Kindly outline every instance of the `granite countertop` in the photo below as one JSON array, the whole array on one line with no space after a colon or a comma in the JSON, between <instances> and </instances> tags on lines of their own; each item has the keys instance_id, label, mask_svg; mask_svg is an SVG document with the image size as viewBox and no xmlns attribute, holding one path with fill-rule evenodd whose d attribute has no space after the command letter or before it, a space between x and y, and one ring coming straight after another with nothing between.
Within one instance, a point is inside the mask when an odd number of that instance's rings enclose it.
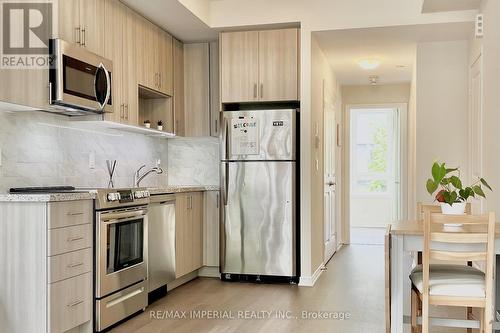
<instances>
[{"instance_id":1,"label":"granite countertop","mask_svg":"<svg viewBox=\"0 0 500 333\"><path fill-rule=\"evenodd\" d=\"M208 191L219 191L219 185L169 185L164 187L152 188L148 188L151 195L155 195L173 193L189 192Z\"/></svg>"},{"instance_id":2,"label":"granite countertop","mask_svg":"<svg viewBox=\"0 0 500 333\"><path fill-rule=\"evenodd\" d=\"M0 202L48 202L65 201L86 200L90 200L95 199L95 193L85 192L68 192L66 193L46 193L42 194L24 193L20 194L2 193L0 195Z\"/></svg>"},{"instance_id":3,"label":"granite countertop","mask_svg":"<svg viewBox=\"0 0 500 333\"><path fill-rule=\"evenodd\" d=\"M51 202L64 201L87 200L91 200L96 198L96 193L92 191L87 192L85 191L80 192L53 193L42 193L38 194L32 193L18 193L14 194L10 193L0 193L0 202ZM203 185L170 185L162 187L148 188L151 195L155 195L173 193L207 191L218 191L220 186L212 185L205 186Z\"/></svg>"}]
</instances>

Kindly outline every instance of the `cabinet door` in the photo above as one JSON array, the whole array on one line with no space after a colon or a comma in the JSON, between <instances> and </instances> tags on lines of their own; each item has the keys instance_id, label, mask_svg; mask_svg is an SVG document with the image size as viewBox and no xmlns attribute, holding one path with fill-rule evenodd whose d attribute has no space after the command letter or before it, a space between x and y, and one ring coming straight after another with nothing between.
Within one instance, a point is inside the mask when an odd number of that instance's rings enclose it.
<instances>
[{"instance_id":1,"label":"cabinet door","mask_svg":"<svg viewBox=\"0 0 500 333\"><path fill-rule=\"evenodd\" d=\"M175 264L176 270L176 278L180 277L188 273L191 265L191 244L188 237L190 220L188 216L188 207L189 195L184 193L176 194L176 205L175 209L176 217L176 228L175 232L176 236L175 246L176 250L176 260Z\"/></svg>"},{"instance_id":2,"label":"cabinet door","mask_svg":"<svg viewBox=\"0 0 500 333\"><path fill-rule=\"evenodd\" d=\"M124 122L125 122L131 125L138 125L138 91L137 72L136 67L138 66L135 49L136 45L136 28L139 21L138 14L121 4L124 12L124 20L123 43L122 49L123 59L123 81L122 88L124 99Z\"/></svg>"},{"instance_id":3,"label":"cabinet door","mask_svg":"<svg viewBox=\"0 0 500 333\"><path fill-rule=\"evenodd\" d=\"M124 12L123 7L118 0L105 0L105 5L104 9L105 17L104 27L105 31L104 57L113 61L112 80L112 99L114 112L112 113L105 114L106 121L107 120L118 122L125 122L125 96L123 94L123 84L124 80L123 71L123 46Z\"/></svg>"},{"instance_id":4,"label":"cabinet door","mask_svg":"<svg viewBox=\"0 0 500 333\"><path fill-rule=\"evenodd\" d=\"M191 193L191 201L189 213L191 219L192 225L191 243L192 247L192 262L191 271L198 269L203 265L203 212L204 208L203 201L203 193L201 192Z\"/></svg>"},{"instance_id":5,"label":"cabinet door","mask_svg":"<svg viewBox=\"0 0 500 333\"><path fill-rule=\"evenodd\" d=\"M159 90L159 58L158 53L159 49L158 42L159 28L152 23L146 20L145 29L146 49L144 63L145 61L146 86L154 90Z\"/></svg>"},{"instance_id":6,"label":"cabinet door","mask_svg":"<svg viewBox=\"0 0 500 333\"><path fill-rule=\"evenodd\" d=\"M220 66L221 73L220 77L221 83L221 100L223 103L256 101L258 98L257 90L258 86L258 76L259 72L258 67L258 46L259 33L254 30L249 32L236 32L222 33L220 36Z\"/></svg>"},{"instance_id":7,"label":"cabinet door","mask_svg":"<svg viewBox=\"0 0 500 333\"><path fill-rule=\"evenodd\" d=\"M174 85L173 92L174 96L173 97L175 124L174 131L176 135L181 136L185 136L184 125L184 58L183 43L176 39L173 39L173 75Z\"/></svg>"},{"instance_id":8,"label":"cabinet door","mask_svg":"<svg viewBox=\"0 0 500 333\"><path fill-rule=\"evenodd\" d=\"M298 29L283 29L279 30L259 31L259 101L289 101L298 100Z\"/></svg>"},{"instance_id":9,"label":"cabinet door","mask_svg":"<svg viewBox=\"0 0 500 333\"><path fill-rule=\"evenodd\" d=\"M173 41L171 35L160 29L159 32L159 53L158 51L159 59L159 87L161 92L170 96L174 95L173 94L173 54L172 45Z\"/></svg>"},{"instance_id":10,"label":"cabinet door","mask_svg":"<svg viewBox=\"0 0 500 333\"><path fill-rule=\"evenodd\" d=\"M219 137L220 121L220 113L221 109L220 104L219 74L219 46L218 42L212 42L209 44L210 50L210 74L209 72L210 88L210 135L214 137Z\"/></svg>"},{"instance_id":11,"label":"cabinet door","mask_svg":"<svg viewBox=\"0 0 500 333\"><path fill-rule=\"evenodd\" d=\"M141 16L138 15L135 29L136 41L136 46L135 48L137 65L136 68L136 74L137 80L139 85L147 86L146 63L146 55L149 51L147 49L146 32L146 28L147 20Z\"/></svg>"},{"instance_id":12,"label":"cabinet door","mask_svg":"<svg viewBox=\"0 0 500 333\"><path fill-rule=\"evenodd\" d=\"M102 55L104 48L104 38L105 30L103 29L104 25L104 12L105 0L80 0L79 2L80 24L81 34L80 38L82 46L99 55ZM66 1L59 1L59 4L64 2Z\"/></svg>"},{"instance_id":13,"label":"cabinet door","mask_svg":"<svg viewBox=\"0 0 500 333\"><path fill-rule=\"evenodd\" d=\"M207 191L204 195L204 205L203 228L203 266L219 266L219 227L220 215L219 208L220 202L219 191Z\"/></svg>"},{"instance_id":14,"label":"cabinet door","mask_svg":"<svg viewBox=\"0 0 500 333\"><path fill-rule=\"evenodd\" d=\"M80 0L65 0L58 2L58 37L66 41L73 43L80 44L81 42L81 30L79 17L80 5L79 6Z\"/></svg>"},{"instance_id":15,"label":"cabinet door","mask_svg":"<svg viewBox=\"0 0 500 333\"><path fill-rule=\"evenodd\" d=\"M197 43L193 44L184 44L184 108L185 136L189 137L206 136L210 136L210 114L209 110L210 106L209 99L209 47L208 43Z\"/></svg>"}]
</instances>

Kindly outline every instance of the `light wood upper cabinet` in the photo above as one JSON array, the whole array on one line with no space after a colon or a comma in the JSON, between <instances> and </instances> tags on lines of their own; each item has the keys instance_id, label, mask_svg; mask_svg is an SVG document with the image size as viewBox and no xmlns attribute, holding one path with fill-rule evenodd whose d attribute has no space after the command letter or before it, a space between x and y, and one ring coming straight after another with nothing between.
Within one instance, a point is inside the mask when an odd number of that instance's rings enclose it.
<instances>
[{"instance_id":1,"label":"light wood upper cabinet","mask_svg":"<svg viewBox=\"0 0 500 333\"><path fill-rule=\"evenodd\" d=\"M222 102L226 103L248 101L257 101L258 76L259 72L258 67L259 55L258 51L259 35L258 31L250 31L248 32L235 32L221 33L220 38L220 69L221 73L220 77L221 97Z\"/></svg>"},{"instance_id":2,"label":"light wood upper cabinet","mask_svg":"<svg viewBox=\"0 0 500 333\"><path fill-rule=\"evenodd\" d=\"M299 44L298 29L281 29L277 30L220 33L220 59L221 99L222 103L254 102L265 101L294 101L299 100L298 89L298 65Z\"/></svg>"},{"instance_id":3,"label":"light wood upper cabinet","mask_svg":"<svg viewBox=\"0 0 500 333\"><path fill-rule=\"evenodd\" d=\"M104 37L105 33L104 24L104 12L105 0L65 0L58 2L58 7L59 15L58 17L59 33L58 37L72 43L74 43L86 48L92 52L101 55L104 50Z\"/></svg>"},{"instance_id":4,"label":"light wood upper cabinet","mask_svg":"<svg viewBox=\"0 0 500 333\"><path fill-rule=\"evenodd\" d=\"M191 193L182 193L176 194L176 264L176 277L180 277L189 273L201 267L203 263L203 192L193 192Z\"/></svg>"},{"instance_id":5,"label":"light wood upper cabinet","mask_svg":"<svg viewBox=\"0 0 500 333\"><path fill-rule=\"evenodd\" d=\"M209 44L210 50L210 71L209 75L210 85L210 135L214 137L218 137L220 132L220 116L221 106L220 99L219 76L219 42L212 42Z\"/></svg>"},{"instance_id":6,"label":"light wood upper cabinet","mask_svg":"<svg viewBox=\"0 0 500 333\"><path fill-rule=\"evenodd\" d=\"M171 35L164 31L160 29L158 38L159 48L158 57L159 55L159 91L172 97L173 93L173 39Z\"/></svg>"},{"instance_id":7,"label":"light wood upper cabinet","mask_svg":"<svg viewBox=\"0 0 500 333\"><path fill-rule=\"evenodd\" d=\"M183 43L176 39L173 39L173 79L174 83L173 92L173 99L175 119L175 124L174 131L176 135L181 136L185 136L184 125L184 58Z\"/></svg>"},{"instance_id":8,"label":"light wood upper cabinet","mask_svg":"<svg viewBox=\"0 0 500 333\"><path fill-rule=\"evenodd\" d=\"M259 31L259 101L289 101L298 100L298 29L283 29L279 30Z\"/></svg>"},{"instance_id":9,"label":"light wood upper cabinet","mask_svg":"<svg viewBox=\"0 0 500 333\"><path fill-rule=\"evenodd\" d=\"M209 43L196 43L194 44L184 44L184 51L184 128L185 136L189 137L202 136L210 136L210 99L209 95L210 91L209 72Z\"/></svg>"}]
</instances>

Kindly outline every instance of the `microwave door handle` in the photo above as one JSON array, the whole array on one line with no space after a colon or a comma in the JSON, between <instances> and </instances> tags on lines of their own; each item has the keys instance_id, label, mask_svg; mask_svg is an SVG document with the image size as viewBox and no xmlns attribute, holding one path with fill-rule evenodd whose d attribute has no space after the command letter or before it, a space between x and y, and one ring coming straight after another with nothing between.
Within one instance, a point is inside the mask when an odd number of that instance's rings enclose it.
<instances>
[{"instance_id":1,"label":"microwave door handle","mask_svg":"<svg viewBox=\"0 0 500 333\"><path fill-rule=\"evenodd\" d=\"M100 68L104 71L106 79L106 96L102 104L98 101L100 109L102 111L109 101L111 93L111 85L109 73L104 64L100 63L101 64L97 67ZM97 98L97 91L96 84L94 84L94 92Z\"/></svg>"}]
</instances>

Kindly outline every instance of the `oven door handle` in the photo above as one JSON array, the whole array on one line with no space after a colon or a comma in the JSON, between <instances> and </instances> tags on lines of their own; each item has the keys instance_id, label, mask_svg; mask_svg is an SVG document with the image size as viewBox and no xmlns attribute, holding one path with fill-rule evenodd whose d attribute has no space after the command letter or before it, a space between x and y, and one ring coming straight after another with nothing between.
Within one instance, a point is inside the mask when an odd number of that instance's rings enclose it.
<instances>
[{"instance_id":1,"label":"oven door handle","mask_svg":"<svg viewBox=\"0 0 500 333\"><path fill-rule=\"evenodd\" d=\"M148 211L144 210L139 210L134 212L112 213L108 213L105 215L101 215L101 218L102 222L107 223L115 223L122 222L130 220L137 218L145 217Z\"/></svg>"}]
</instances>

